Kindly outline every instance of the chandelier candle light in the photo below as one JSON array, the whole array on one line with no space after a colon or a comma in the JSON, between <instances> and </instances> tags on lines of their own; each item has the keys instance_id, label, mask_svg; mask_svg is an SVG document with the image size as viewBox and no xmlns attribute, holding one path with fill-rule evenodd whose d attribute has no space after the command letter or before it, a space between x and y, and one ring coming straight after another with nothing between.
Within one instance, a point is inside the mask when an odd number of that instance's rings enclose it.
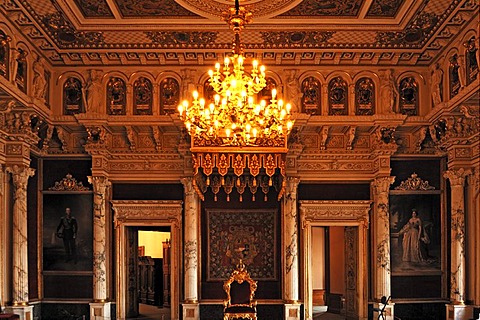
<instances>
[{"instance_id":1,"label":"chandelier candle light","mask_svg":"<svg viewBox=\"0 0 480 320\"><path fill-rule=\"evenodd\" d=\"M250 75L244 71L243 45L240 41L240 32L251 19L251 13L246 11L244 7L240 7L238 0L235 0L235 7L225 14L223 19L228 22L235 35L233 46L233 56L224 58L223 67L217 62L214 70L209 71L209 82L216 93L214 100L207 104L206 100L200 96L197 91L193 91L193 99L191 103L186 100L178 106L180 116L193 140L202 141L199 145L243 147L249 146L276 145L275 141L285 141L293 126L293 122L290 118L291 105L284 103L282 99L277 100L277 90L272 88L270 103L263 100L256 102L256 95L266 86L265 67L259 66L257 60L253 61ZM197 145L192 140L192 146Z\"/></svg>"}]
</instances>

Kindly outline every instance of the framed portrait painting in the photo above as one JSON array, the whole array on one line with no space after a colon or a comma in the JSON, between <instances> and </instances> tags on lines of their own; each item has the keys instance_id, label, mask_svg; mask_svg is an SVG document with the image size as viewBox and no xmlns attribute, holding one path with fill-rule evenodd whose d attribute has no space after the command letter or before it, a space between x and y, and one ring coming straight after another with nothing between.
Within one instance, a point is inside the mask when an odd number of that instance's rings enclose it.
<instances>
[{"instance_id":1,"label":"framed portrait painting","mask_svg":"<svg viewBox=\"0 0 480 320\"><path fill-rule=\"evenodd\" d=\"M390 230L391 252L392 294L398 299L409 299L428 298L435 299L442 298L445 294L445 253L442 249L443 237L446 233L441 210L441 194L436 191L421 193L399 193L391 192L390 199Z\"/></svg>"},{"instance_id":2,"label":"framed portrait painting","mask_svg":"<svg viewBox=\"0 0 480 320\"><path fill-rule=\"evenodd\" d=\"M43 271L93 271L93 193L88 191L83 192L67 193L48 191L44 191L43 196Z\"/></svg>"}]
</instances>

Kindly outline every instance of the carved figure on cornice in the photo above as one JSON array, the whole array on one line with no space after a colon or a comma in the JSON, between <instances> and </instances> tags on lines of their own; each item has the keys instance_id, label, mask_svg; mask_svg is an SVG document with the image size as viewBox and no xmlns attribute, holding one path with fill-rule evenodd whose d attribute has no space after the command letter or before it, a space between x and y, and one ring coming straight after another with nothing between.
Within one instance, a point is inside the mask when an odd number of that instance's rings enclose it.
<instances>
[{"instance_id":1,"label":"carved figure on cornice","mask_svg":"<svg viewBox=\"0 0 480 320\"><path fill-rule=\"evenodd\" d=\"M376 134L378 142L386 144L390 144L391 143L395 144L395 139L394 135L395 129L394 127L381 127L377 129Z\"/></svg>"},{"instance_id":2,"label":"carved figure on cornice","mask_svg":"<svg viewBox=\"0 0 480 320\"><path fill-rule=\"evenodd\" d=\"M103 110L102 106L104 101L102 93L102 85L101 83L102 79L102 75L100 70L90 69L88 72L89 75L85 87L83 88L84 92L85 104L87 112L99 113Z\"/></svg>"},{"instance_id":3,"label":"carved figure on cornice","mask_svg":"<svg viewBox=\"0 0 480 320\"><path fill-rule=\"evenodd\" d=\"M380 97L383 109L390 113L395 113L395 103L399 94L397 86L395 85L395 81L393 75L392 69L387 69L384 73L382 77L380 92Z\"/></svg>"},{"instance_id":4,"label":"carved figure on cornice","mask_svg":"<svg viewBox=\"0 0 480 320\"><path fill-rule=\"evenodd\" d=\"M320 149L322 150L326 150L326 144L328 139L329 133L329 126L323 126L321 130L321 134L320 135L321 139L320 144Z\"/></svg>"},{"instance_id":5,"label":"carved figure on cornice","mask_svg":"<svg viewBox=\"0 0 480 320\"><path fill-rule=\"evenodd\" d=\"M47 151L49 147L49 143L52 138L54 130L54 126L50 124L47 124L46 135L42 143L42 151L45 152Z\"/></svg>"},{"instance_id":6,"label":"carved figure on cornice","mask_svg":"<svg viewBox=\"0 0 480 320\"><path fill-rule=\"evenodd\" d=\"M287 100L292 106L292 112L299 112L301 111L300 104L300 100L303 95L302 91L301 91L299 83L297 74L298 70L294 69L290 69L289 74L287 80Z\"/></svg>"},{"instance_id":7,"label":"carved figure on cornice","mask_svg":"<svg viewBox=\"0 0 480 320\"><path fill-rule=\"evenodd\" d=\"M15 58L11 60L13 65L12 68L13 74L12 81L23 91L25 91L26 85L26 76L27 66L26 57L28 56L28 52L20 48L12 48L12 50L16 52Z\"/></svg>"},{"instance_id":8,"label":"carved figure on cornice","mask_svg":"<svg viewBox=\"0 0 480 320\"><path fill-rule=\"evenodd\" d=\"M424 126L426 127L421 127L418 132L416 138L416 151L419 152L422 150L422 144L425 140L427 135L428 127Z\"/></svg>"},{"instance_id":9,"label":"carved figure on cornice","mask_svg":"<svg viewBox=\"0 0 480 320\"><path fill-rule=\"evenodd\" d=\"M191 97L192 93L196 88L194 80L194 70L190 69L183 69L181 70L182 78L182 95L181 99L188 99Z\"/></svg>"},{"instance_id":10,"label":"carved figure on cornice","mask_svg":"<svg viewBox=\"0 0 480 320\"><path fill-rule=\"evenodd\" d=\"M480 126L479 115L477 110L476 114L472 114L467 106L461 106L460 108L460 112L464 115L465 119L465 122L468 126L471 131L476 132L477 132Z\"/></svg>"},{"instance_id":11,"label":"carved figure on cornice","mask_svg":"<svg viewBox=\"0 0 480 320\"><path fill-rule=\"evenodd\" d=\"M63 128L59 126L56 126L55 128L56 130L58 139L60 140L61 146L62 151L68 151L68 143L67 134Z\"/></svg>"},{"instance_id":12,"label":"carved figure on cornice","mask_svg":"<svg viewBox=\"0 0 480 320\"><path fill-rule=\"evenodd\" d=\"M442 69L441 68L439 63L436 63L434 70L432 70L431 83L431 94L434 106L435 106L442 102L442 92L443 74L444 74Z\"/></svg>"},{"instance_id":13,"label":"carved figure on cornice","mask_svg":"<svg viewBox=\"0 0 480 320\"><path fill-rule=\"evenodd\" d=\"M155 147L156 151L161 151L162 147L162 136L160 128L157 126L152 126L153 136L154 141L155 143Z\"/></svg>"},{"instance_id":14,"label":"carved figure on cornice","mask_svg":"<svg viewBox=\"0 0 480 320\"><path fill-rule=\"evenodd\" d=\"M15 100L9 100L0 105L0 124L3 128L7 129L9 126L13 115L11 112L13 108L15 105Z\"/></svg>"},{"instance_id":15,"label":"carved figure on cornice","mask_svg":"<svg viewBox=\"0 0 480 320\"><path fill-rule=\"evenodd\" d=\"M356 131L356 127L355 126L351 126L348 130L347 135L347 150L352 150L353 148L353 142L355 138Z\"/></svg>"},{"instance_id":16,"label":"carved figure on cornice","mask_svg":"<svg viewBox=\"0 0 480 320\"><path fill-rule=\"evenodd\" d=\"M86 130L88 135L87 139L88 143L92 143L105 144L106 140L106 132L105 128L96 126L91 126L93 127L86 127Z\"/></svg>"},{"instance_id":17,"label":"carved figure on cornice","mask_svg":"<svg viewBox=\"0 0 480 320\"><path fill-rule=\"evenodd\" d=\"M132 151L136 150L135 132L131 126L127 126L125 127L126 131L126 134L130 147L129 147Z\"/></svg>"},{"instance_id":18,"label":"carved figure on cornice","mask_svg":"<svg viewBox=\"0 0 480 320\"><path fill-rule=\"evenodd\" d=\"M395 190L417 191L419 190L423 191L430 190L435 190L435 187L429 185L429 182L425 180L422 180L414 171L409 178L401 182L399 186L395 187Z\"/></svg>"},{"instance_id":19,"label":"carved figure on cornice","mask_svg":"<svg viewBox=\"0 0 480 320\"><path fill-rule=\"evenodd\" d=\"M44 60L39 54L36 60L33 64L33 70L34 74L33 81L33 96L43 102L45 102L45 99L47 84L45 77L45 73Z\"/></svg>"}]
</instances>

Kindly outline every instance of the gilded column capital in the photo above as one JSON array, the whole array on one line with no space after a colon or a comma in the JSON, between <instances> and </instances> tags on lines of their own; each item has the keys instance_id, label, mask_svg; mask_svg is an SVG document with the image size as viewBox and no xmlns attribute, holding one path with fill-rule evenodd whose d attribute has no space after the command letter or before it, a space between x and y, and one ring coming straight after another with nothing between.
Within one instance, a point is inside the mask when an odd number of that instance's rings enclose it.
<instances>
[{"instance_id":1,"label":"gilded column capital","mask_svg":"<svg viewBox=\"0 0 480 320\"><path fill-rule=\"evenodd\" d=\"M26 190L27 185L28 181L28 178L32 177L35 173L35 169L26 166L18 165L14 165L10 166L6 166L6 172L11 174L13 179L13 183L16 188L21 188Z\"/></svg>"},{"instance_id":2,"label":"gilded column capital","mask_svg":"<svg viewBox=\"0 0 480 320\"><path fill-rule=\"evenodd\" d=\"M101 210L105 200L105 196L108 188L111 186L111 183L106 176L88 176L88 182L93 185L94 195L94 208L97 210Z\"/></svg>"},{"instance_id":3,"label":"gilded column capital","mask_svg":"<svg viewBox=\"0 0 480 320\"><path fill-rule=\"evenodd\" d=\"M384 177L379 177L374 179L371 183L375 190L376 194L379 194L388 192L390 188L390 186L395 180L395 176L388 176Z\"/></svg>"},{"instance_id":4,"label":"gilded column capital","mask_svg":"<svg viewBox=\"0 0 480 320\"><path fill-rule=\"evenodd\" d=\"M193 182L194 178L190 176L191 177L187 177L181 178L181 183L183 184L185 193L187 196L190 195L195 194L195 191Z\"/></svg>"},{"instance_id":5,"label":"gilded column capital","mask_svg":"<svg viewBox=\"0 0 480 320\"><path fill-rule=\"evenodd\" d=\"M448 170L444 172L444 178L449 179L450 182L452 186L464 186L465 182L465 178L473 172L469 169L465 170L464 168L460 168L458 169L454 169Z\"/></svg>"}]
</instances>

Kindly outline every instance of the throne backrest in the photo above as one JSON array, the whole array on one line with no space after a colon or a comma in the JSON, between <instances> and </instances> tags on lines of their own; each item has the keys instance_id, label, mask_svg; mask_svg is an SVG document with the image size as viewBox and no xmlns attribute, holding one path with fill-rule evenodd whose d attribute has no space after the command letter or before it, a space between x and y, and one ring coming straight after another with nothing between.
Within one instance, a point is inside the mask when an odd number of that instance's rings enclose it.
<instances>
[{"instance_id":1,"label":"throne backrest","mask_svg":"<svg viewBox=\"0 0 480 320\"><path fill-rule=\"evenodd\" d=\"M255 303L253 299L257 288L257 281L252 280L248 272L243 264L239 264L239 265L232 273L229 279L224 282L223 288L227 295L227 299L225 302L225 306L246 305L251 306Z\"/></svg>"}]
</instances>

